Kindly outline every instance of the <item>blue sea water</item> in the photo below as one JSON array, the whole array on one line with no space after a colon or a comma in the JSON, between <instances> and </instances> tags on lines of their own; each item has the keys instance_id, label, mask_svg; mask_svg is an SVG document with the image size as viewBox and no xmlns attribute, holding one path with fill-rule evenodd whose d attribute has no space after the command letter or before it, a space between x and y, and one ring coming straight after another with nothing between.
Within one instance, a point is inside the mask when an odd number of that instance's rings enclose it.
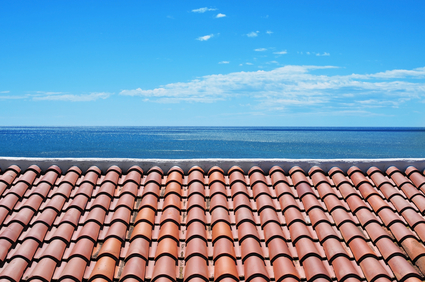
<instances>
[{"instance_id":1,"label":"blue sea water","mask_svg":"<svg viewBox=\"0 0 425 282\"><path fill-rule=\"evenodd\" d=\"M313 127L0 127L0 156L7 157L73 157L126 158L242 158L322 158L326 159L337 158L425 158L425 128L335 128Z\"/></svg>"}]
</instances>

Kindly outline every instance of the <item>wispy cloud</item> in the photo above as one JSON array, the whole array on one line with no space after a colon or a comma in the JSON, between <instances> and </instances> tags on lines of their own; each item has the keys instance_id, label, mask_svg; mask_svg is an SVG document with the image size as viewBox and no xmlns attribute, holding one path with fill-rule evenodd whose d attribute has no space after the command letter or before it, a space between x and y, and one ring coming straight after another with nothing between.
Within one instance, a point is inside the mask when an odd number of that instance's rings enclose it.
<instances>
[{"instance_id":1,"label":"wispy cloud","mask_svg":"<svg viewBox=\"0 0 425 282\"><path fill-rule=\"evenodd\" d=\"M51 94L36 96L32 98L35 100L41 100L60 101L81 102L94 101L100 99L104 99L108 98L111 94L110 93L102 92L94 92L96 93L85 94L81 94L77 95L73 94L67 94L63 93Z\"/></svg>"},{"instance_id":2,"label":"wispy cloud","mask_svg":"<svg viewBox=\"0 0 425 282\"><path fill-rule=\"evenodd\" d=\"M226 17L226 15L221 13L220 13L216 15L216 18L221 18Z\"/></svg>"},{"instance_id":3,"label":"wispy cloud","mask_svg":"<svg viewBox=\"0 0 425 282\"><path fill-rule=\"evenodd\" d=\"M363 79L369 79L373 78L380 79L388 79L405 78L409 77L411 78L418 79L425 78L425 67L420 67L422 68L418 68L411 70L405 70L401 69L393 70L389 70L384 72L380 72L375 74L365 74L367 75L353 74L351 76L352 78Z\"/></svg>"},{"instance_id":4,"label":"wispy cloud","mask_svg":"<svg viewBox=\"0 0 425 282\"><path fill-rule=\"evenodd\" d=\"M219 62L219 64L228 64L231 62L227 61L223 61Z\"/></svg>"},{"instance_id":5,"label":"wispy cloud","mask_svg":"<svg viewBox=\"0 0 425 282\"><path fill-rule=\"evenodd\" d=\"M111 93L101 92L95 92L87 94L73 94L62 92L54 92L37 91L28 94L18 95L10 95L6 96L4 95L0 95L0 99L25 99L36 100L43 101L41 100L58 101L84 102L90 101L94 101L100 99L105 99L112 95Z\"/></svg>"},{"instance_id":6,"label":"wispy cloud","mask_svg":"<svg viewBox=\"0 0 425 282\"><path fill-rule=\"evenodd\" d=\"M15 100L29 98L29 96L27 95L0 95L0 100Z\"/></svg>"},{"instance_id":7,"label":"wispy cloud","mask_svg":"<svg viewBox=\"0 0 425 282\"><path fill-rule=\"evenodd\" d=\"M249 65L253 65L253 63L249 62L245 62L247 63L240 63L239 66Z\"/></svg>"},{"instance_id":8,"label":"wispy cloud","mask_svg":"<svg viewBox=\"0 0 425 282\"><path fill-rule=\"evenodd\" d=\"M259 31L255 31L251 32L247 34L245 34L249 37L257 37L259 33Z\"/></svg>"},{"instance_id":9,"label":"wispy cloud","mask_svg":"<svg viewBox=\"0 0 425 282\"><path fill-rule=\"evenodd\" d=\"M124 90L119 94L131 96L140 96L149 100L164 103L184 101L197 102L213 102L219 100L224 100L234 97L248 96L254 99L259 108L270 110L280 110L285 109L289 111L297 107L305 109L323 109L328 108L340 111L361 111L365 107L373 109L373 107L396 107L411 100L421 101L425 99L425 68L419 68L411 70L392 70L371 74L329 75L323 74L329 69L338 69L334 66L305 66L289 65L269 71L262 70L249 72L244 71L225 74L209 75L187 82L172 83L153 89L142 89ZM419 79L413 83L412 79Z\"/></svg>"},{"instance_id":10,"label":"wispy cloud","mask_svg":"<svg viewBox=\"0 0 425 282\"><path fill-rule=\"evenodd\" d=\"M214 11L218 9L214 8L202 7L204 8L193 9L192 12L197 13L204 13L208 11Z\"/></svg>"},{"instance_id":11,"label":"wispy cloud","mask_svg":"<svg viewBox=\"0 0 425 282\"><path fill-rule=\"evenodd\" d=\"M287 54L287 52L288 51L285 50L281 51L273 52L273 54L282 55Z\"/></svg>"},{"instance_id":12,"label":"wispy cloud","mask_svg":"<svg viewBox=\"0 0 425 282\"><path fill-rule=\"evenodd\" d=\"M320 53L316 53L316 56L330 56L330 53L325 52L321 54Z\"/></svg>"},{"instance_id":13,"label":"wispy cloud","mask_svg":"<svg viewBox=\"0 0 425 282\"><path fill-rule=\"evenodd\" d=\"M260 52L267 51L267 49L265 48L256 48L258 49L254 49L254 51Z\"/></svg>"},{"instance_id":14,"label":"wispy cloud","mask_svg":"<svg viewBox=\"0 0 425 282\"><path fill-rule=\"evenodd\" d=\"M0 94L5 94L10 93L10 91L0 91Z\"/></svg>"},{"instance_id":15,"label":"wispy cloud","mask_svg":"<svg viewBox=\"0 0 425 282\"><path fill-rule=\"evenodd\" d=\"M269 35L273 33L272 31L268 30L267 29L266 34L270 34Z\"/></svg>"},{"instance_id":16,"label":"wispy cloud","mask_svg":"<svg viewBox=\"0 0 425 282\"><path fill-rule=\"evenodd\" d=\"M209 34L211 35L207 35L196 38L196 40L202 41L206 41L213 37L215 35L213 34Z\"/></svg>"}]
</instances>

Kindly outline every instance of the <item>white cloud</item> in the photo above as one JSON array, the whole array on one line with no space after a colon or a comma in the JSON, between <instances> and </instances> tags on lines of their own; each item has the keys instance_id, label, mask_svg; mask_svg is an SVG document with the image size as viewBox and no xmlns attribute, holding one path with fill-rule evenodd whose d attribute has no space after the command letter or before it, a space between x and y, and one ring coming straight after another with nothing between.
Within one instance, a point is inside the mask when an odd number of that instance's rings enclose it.
<instances>
[{"instance_id":1,"label":"white cloud","mask_svg":"<svg viewBox=\"0 0 425 282\"><path fill-rule=\"evenodd\" d=\"M213 37L215 35L212 34L203 36L197 38L196 40L202 41L206 41Z\"/></svg>"},{"instance_id":2,"label":"white cloud","mask_svg":"<svg viewBox=\"0 0 425 282\"><path fill-rule=\"evenodd\" d=\"M273 52L273 54L282 55L287 54L287 51L286 50L282 50L284 51Z\"/></svg>"},{"instance_id":3,"label":"white cloud","mask_svg":"<svg viewBox=\"0 0 425 282\"><path fill-rule=\"evenodd\" d=\"M55 92L35 91L34 93L12 96L4 96L0 95L0 99L24 99L39 100L62 101L81 102L90 101L94 101L100 99L105 99L112 95L111 93L101 92L95 92L87 94L72 94L61 92Z\"/></svg>"},{"instance_id":4,"label":"white cloud","mask_svg":"<svg viewBox=\"0 0 425 282\"><path fill-rule=\"evenodd\" d=\"M251 32L247 34L245 34L249 37L257 37L259 32L260 31L255 31Z\"/></svg>"},{"instance_id":5,"label":"white cloud","mask_svg":"<svg viewBox=\"0 0 425 282\"><path fill-rule=\"evenodd\" d=\"M330 53L325 52L321 54L320 53L316 53L316 56L330 56Z\"/></svg>"},{"instance_id":6,"label":"white cloud","mask_svg":"<svg viewBox=\"0 0 425 282\"><path fill-rule=\"evenodd\" d=\"M154 102L168 103L181 101L200 102L213 102L219 100L224 100L234 97L248 96L254 99L259 108L270 110L276 110L281 109L292 110L296 107L307 107L325 110L329 108L340 111L359 111L366 107L370 108L377 107L396 107L410 100L424 101L425 97L425 68L419 68L411 70L391 70L374 74L328 75L324 74L327 69L336 69L336 66L305 66L289 65L269 71L262 70L249 72L243 71L226 74L209 75L187 82L172 83L153 89L137 89L121 91L120 95L139 96ZM412 78L423 79L412 83ZM403 76L407 80L402 80L398 78Z\"/></svg>"},{"instance_id":7,"label":"white cloud","mask_svg":"<svg viewBox=\"0 0 425 282\"><path fill-rule=\"evenodd\" d=\"M226 15L221 13L220 13L216 15L216 18L221 18L226 17Z\"/></svg>"},{"instance_id":8,"label":"white cloud","mask_svg":"<svg viewBox=\"0 0 425 282\"><path fill-rule=\"evenodd\" d=\"M267 29L266 34L270 34L269 35L273 33L272 31L268 30Z\"/></svg>"},{"instance_id":9,"label":"white cloud","mask_svg":"<svg viewBox=\"0 0 425 282\"><path fill-rule=\"evenodd\" d=\"M27 95L0 95L0 100L11 100L24 99L30 97Z\"/></svg>"},{"instance_id":10,"label":"white cloud","mask_svg":"<svg viewBox=\"0 0 425 282\"><path fill-rule=\"evenodd\" d=\"M399 69L395 70L391 70L374 74L368 74L364 75L354 74L351 75L352 78L363 79L368 79L372 78L383 79L405 78L407 77L419 79L420 78L425 78L425 67L420 67L422 68L416 68L412 70L401 70Z\"/></svg>"},{"instance_id":11,"label":"white cloud","mask_svg":"<svg viewBox=\"0 0 425 282\"><path fill-rule=\"evenodd\" d=\"M95 93L85 94L78 94L80 95L62 93L48 94L46 94L38 96L34 96L33 99L36 100L43 100L62 101L80 102L87 101L94 101L100 99L104 99L108 98L111 94L110 93L100 92L96 93L95 91Z\"/></svg>"},{"instance_id":12,"label":"white cloud","mask_svg":"<svg viewBox=\"0 0 425 282\"><path fill-rule=\"evenodd\" d=\"M193 9L192 12L199 13L204 13L208 11L213 11L217 10L216 8L212 8L202 7L204 8Z\"/></svg>"},{"instance_id":13,"label":"white cloud","mask_svg":"<svg viewBox=\"0 0 425 282\"><path fill-rule=\"evenodd\" d=\"M254 65L252 63L248 62L246 62L246 65Z\"/></svg>"},{"instance_id":14,"label":"white cloud","mask_svg":"<svg viewBox=\"0 0 425 282\"><path fill-rule=\"evenodd\" d=\"M227 61L223 61L219 62L219 64L228 64L231 62Z\"/></svg>"},{"instance_id":15,"label":"white cloud","mask_svg":"<svg viewBox=\"0 0 425 282\"><path fill-rule=\"evenodd\" d=\"M10 93L10 91L0 91L0 94L5 94Z\"/></svg>"},{"instance_id":16,"label":"white cloud","mask_svg":"<svg viewBox=\"0 0 425 282\"><path fill-rule=\"evenodd\" d=\"M254 51L260 52L267 51L267 49L265 48L256 48L258 49L254 49Z\"/></svg>"}]
</instances>

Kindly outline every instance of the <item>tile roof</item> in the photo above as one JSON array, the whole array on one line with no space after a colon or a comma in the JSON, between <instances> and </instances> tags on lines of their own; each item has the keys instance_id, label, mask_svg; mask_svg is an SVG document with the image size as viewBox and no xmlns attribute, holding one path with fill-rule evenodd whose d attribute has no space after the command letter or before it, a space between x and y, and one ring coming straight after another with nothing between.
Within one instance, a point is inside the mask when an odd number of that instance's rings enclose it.
<instances>
[{"instance_id":1,"label":"tile roof","mask_svg":"<svg viewBox=\"0 0 425 282\"><path fill-rule=\"evenodd\" d=\"M59 167L54 165L42 172L35 164L23 171L14 164L0 173L0 281L200 281L314 281L421 281L425 272L425 173L411 166L402 171L393 166L384 171L372 166L365 172L354 166L345 171L336 167L326 170L316 166L305 172L299 167L272 167L269 172L254 166L247 172L236 166L226 171L217 166L205 171L196 165L185 173L180 167L173 167L166 172L155 166L144 172L140 167L134 166L126 171L117 166L112 166L104 173L95 165L84 171L75 166L63 173Z\"/></svg>"}]
</instances>

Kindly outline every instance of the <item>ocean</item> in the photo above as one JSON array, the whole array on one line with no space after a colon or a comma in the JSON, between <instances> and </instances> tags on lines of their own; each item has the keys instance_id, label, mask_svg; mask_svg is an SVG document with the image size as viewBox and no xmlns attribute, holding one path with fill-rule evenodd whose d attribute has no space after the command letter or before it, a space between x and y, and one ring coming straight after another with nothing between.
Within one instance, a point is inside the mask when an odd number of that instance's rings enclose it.
<instances>
[{"instance_id":1,"label":"ocean","mask_svg":"<svg viewBox=\"0 0 425 282\"><path fill-rule=\"evenodd\" d=\"M0 127L0 157L83 158L145 158L174 159L199 158L312 158L330 159L337 158L425 158L425 128L362 128L346 127L340 128L330 127Z\"/></svg>"}]
</instances>

